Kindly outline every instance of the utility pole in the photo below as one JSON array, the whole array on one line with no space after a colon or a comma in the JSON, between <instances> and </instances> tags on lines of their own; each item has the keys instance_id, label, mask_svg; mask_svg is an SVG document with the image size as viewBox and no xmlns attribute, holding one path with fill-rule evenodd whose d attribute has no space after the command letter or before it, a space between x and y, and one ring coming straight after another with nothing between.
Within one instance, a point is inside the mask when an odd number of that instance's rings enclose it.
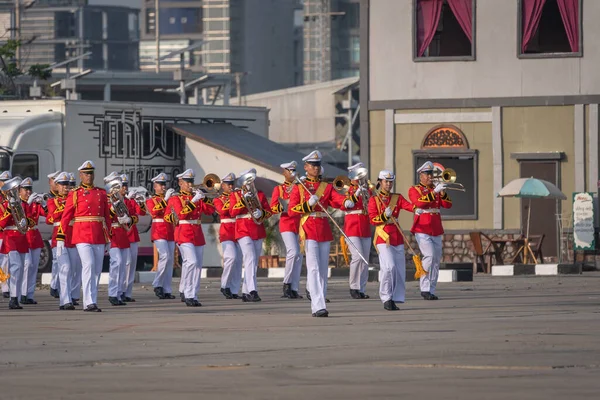
<instances>
[{"instance_id":1,"label":"utility pole","mask_svg":"<svg viewBox=\"0 0 600 400\"><path fill-rule=\"evenodd\" d=\"M155 31L156 53L156 73L160 73L160 33L159 18L160 10L159 12L160 5L160 3L159 5L160 0L155 0Z\"/></svg>"},{"instance_id":2,"label":"utility pole","mask_svg":"<svg viewBox=\"0 0 600 400\"><path fill-rule=\"evenodd\" d=\"M21 37L20 32L21 13L20 6L20 0L15 0L15 38L17 42L19 42ZM16 53L16 59L17 65L19 65L21 57L20 58L21 50L21 46L17 46Z\"/></svg>"}]
</instances>

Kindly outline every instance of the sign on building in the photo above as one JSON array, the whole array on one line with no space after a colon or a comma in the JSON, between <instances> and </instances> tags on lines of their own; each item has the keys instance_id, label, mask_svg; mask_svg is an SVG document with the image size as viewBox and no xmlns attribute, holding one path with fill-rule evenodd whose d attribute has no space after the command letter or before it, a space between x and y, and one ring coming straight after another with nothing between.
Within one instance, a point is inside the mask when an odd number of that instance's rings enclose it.
<instances>
[{"instance_id":1,"label":"sign on building","mask_svg":"<svg viewBox=\"0 0 600 400\"><path fill-rule=\"evenodd\" d=\"M575 192L573 195L573 231L575 250L592 250L595 248L594 233L594 223L595 219L594 212L594 200L593 193L585 192Z\"/></svg>"}]
</instances>

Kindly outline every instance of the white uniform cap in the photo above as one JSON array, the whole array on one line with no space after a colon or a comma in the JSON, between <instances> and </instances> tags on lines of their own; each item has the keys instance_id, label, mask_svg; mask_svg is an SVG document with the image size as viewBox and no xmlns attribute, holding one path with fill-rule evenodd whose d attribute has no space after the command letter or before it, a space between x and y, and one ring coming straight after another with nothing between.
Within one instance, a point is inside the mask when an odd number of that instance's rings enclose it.
<instances>
[{"instance_id":1,"label":"white uniform cap","mask_svg":"<svg viewBox=\"0 0 600 400\"><path fill-rule=\"evenodd\" d=\"M230 172L221 178L221 181L224 182L234 182L236 179L236 177L234 173Z\"/></svg>"},{"instance_id":2,"label":"white uniform cap","mask_svg":"<svg viewBox=\"0 0 600 400\"><path fill-rule=\"evenodd\" d=\"M434 169L434 165L431 161L427 161L420 167L415 171L418 173L429 171L433 171Z\"/></svg>"},{"instance_id":3,"label":"white uniform cap","mask_svg":"<svg viewBox=\"0 0 600 400\"><path fill-rule=\"evenodd\" d=\"M395 176L393 172L388 170L381 170L379 174L378 179L382 180L393 181L395 180Z\"/></svg>"},{"instance_id":4,"label":"white uniform cap","mask_svg":"<svg viewBox=\"0 0 600 400\"><path fill-rule=\"evenodd\" d=\"M192 180L195 178L195 174L193 170L191 169L187 169L187 170L180 174L176 175L177 178L183 179Z\"/></svg>"},{"instance_id":5,"label":"white uniform cap","mask_svg":"<svg viewBox=\"0 0 600 400\"><path fill-rule=\"evenodd\" d=\"M71 183L75 183L76 182L76 178L74 173L70 172L68 174L69 176L69 180Z\"/></svg>"},{"instance_id":6,"label":"white uniform cap","mask_svg":"<svg viewBox=\"0 0 600 400\"><path fill-rule=\"evenodd\" d=\"M78 171L85 172L91 171L95 170L95 164L90 160L86 160L78 169Z\"/></svg>"},{"instance_id":7,"label":"white uniform cap","mask_svg":"<svg viewBox=\"0 0 600 400\"><path fill-rule=\"evenodd\" d=\"M151 179L152 182L161 183L166 183L168 178L167 176L168 175L163 172L162 172L158 174L158 175Z\"/></svg>"},{"instance_id":8,"label":"white uniform cap","mask_svg":"<svg viewBox=\"0 0 600 400\"><path fill-rule=\"evenodd\" d=\"M109 174L109 175L104 178L104 182L107 183L115 179L121 179L121 175L114 171Z\"/></svg>"},{"instance_id":9,"label":"white uniform cap","mask_svg":"<svg viewBox=\"0 0 600 400\"><path fill-rule=\"evenodd\" d=\"M47 178L50 179L56 179L57 175L58 175L62 172L61 171L58 171L51 173L47 175Z\"/></svg>"},{"instance_id":10,"label":"white uniform cap","mask_svg":"<svg viewBox=\"0 0 600 400\"><path fill-rule=\"evenodd\" d=\"M291 162L280 164L280 167L284 169L296 169L297 165L298 164L294 161L291 161Z\"/></svg>"},{"instance_id":11,"label":"white uniform cap","mask_svg":"<svg viewBox=\"0 0 600 400\"><path fill-rule=\"evenodd\" d=\"M122 181L123 185L127 186L129 185L129 181L128 176L127 174L124 174L120 175L120 177Z\"/></svg>"},{"instance_id":12,"label":"white uniform cap","mask_svg":"<svg viewBox=\"0 0 600 400\"><path fill-rule=\"evenodd\" d=\"M11 172L9 171L2 171L4 172L0 173L0 181L5 181L12 178Z\"/></svg>"},{"instance_id":13,"label":"white uniform cap","mask_svg":"<svg viewBox=\"0 0 600 400\"><path fill-rule=\"evenodd\" d=\"M352 166L347 168L349 172L350 172L359 168L364 168L364 164L361 162L358 163Z\"/></svg>"},{"instance_id":14,"label":"white uniform cap","mask_svg":"<svg viewBox=\"0 0 600 400\"><path fill-rule=\"evenodd\" d=\"M32 185L33 183L31 178L29 177L27 177L23 179L20 184L20 187L32 187Z\"/></svg>"},{"instance_id":15,"label":"white uniform cap","mask_svg":"<svg viewBox=\"0 0 600 400\"><path fill-rule=\"evenodd\" d=\"M69 173L65 172L60 172L54 177L55 183L60 184L68 184L70 180L70 178Z\"/></svg>"},{"instance_id":16,"label":"white uniform cap","mask_svg":"<svg viewBox=\"0 0 600 400\"><path fill-rule=\"evenodd\" d=\"M320 151L316 150L315 150L301 160L307 163L320 163L322 159L322 155Z\"/></svg>"},{"instance_id":17,"label":"white uniform cap","mask_svg":"<svg viewBox=\"0 0 600 400\"><path fill-rule=\"evenodd\" d=\"M240 178L242 176L250 173L257 174L257 172L255 168L251 168L251 169L245 171L240 174Z\"/></svg>"}]
</instances>

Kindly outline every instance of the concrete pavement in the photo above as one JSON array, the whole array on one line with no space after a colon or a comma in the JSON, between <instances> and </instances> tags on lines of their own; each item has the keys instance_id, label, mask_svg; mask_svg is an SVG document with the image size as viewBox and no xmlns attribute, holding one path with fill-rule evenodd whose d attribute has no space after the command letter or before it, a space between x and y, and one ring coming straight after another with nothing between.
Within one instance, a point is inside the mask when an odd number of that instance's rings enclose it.
<instances>
[{"instance_id":1,"label":"concrete pavement","mask_svg":"<svg viewBox=\"0 0 600 400\"><path fill-rule=\"evenodd\" d=\"M311 318L308 300L280 300L281 284L260 280L259 292L264 302L251 304L222 298L217 279L202 280L201 308L188 308L177 300L157 300L149 286L136 285L134 296L139 301L122 307L110 307L105 290L100 293L102 314L58 310L58 301L50 297L47 290L36 292L39 305L8 311L6 298L0 304L0 399L170 399L205 398L291 399L407 398L430 399L587 399L597 397L600 386L600 272L575 276L541 277L476 277L474 281L439 285L440 301L424 301L419 298L417 282L408 282L408 301L396 312L385 311L377 296L377 284L368 283L369 300L350 300L346 280L330 279L330 318Z\"/></svg>"}]
</instances>

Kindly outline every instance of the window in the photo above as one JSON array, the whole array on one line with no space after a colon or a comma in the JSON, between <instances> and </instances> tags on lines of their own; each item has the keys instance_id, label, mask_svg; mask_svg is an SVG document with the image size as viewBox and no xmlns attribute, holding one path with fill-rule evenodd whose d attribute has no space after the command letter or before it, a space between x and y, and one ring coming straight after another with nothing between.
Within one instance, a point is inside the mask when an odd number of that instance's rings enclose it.
<instances>
[{"instance_id":1,"label":"window","mask_svg":"<svg viewBox=\"0 0 600 400\"><path fill-rule=\"evenodd\" d=\"M442 169L453 168L456 173L456 182L464 186L465 191L453 190L447 191L452 201L452 207L448 209L441 209L443 219L463 220L470 219L477 219L478 211L477 181L478 161L478 151L468 149L468 143L464 135L456 126L445 125L432 128L425 136L420 150L413 151L414 165L414 170L427 161L432 161L440 173ZM419 179L418 174L415 173L414 183L418 185Z\"/></svg>"},{"instance_id":2,"label":"window","mask_svg":"<svg viewBox=\"0 0 600 400\"><path fill-rule=\"evenodd\" d=\"M413 41L414 61L431 61L442 60L446 61L459 60L475 60L475 0L414 0L413 4L414 16Z\"/></svg>"},{"instance_id":3,"label":"window","mask_svg":"<svg viewBox=\"0 0 600 400\"><path fill-rule=\"evenodd\" d=\"M39 157L35 154L18 154L13 157L12 172L13 176L21 176L22 178L29 177L34 181L39 180Z\"/></svg>"},{"instance_id":4,"label":"window","mask_svg":"<svg viewBox=\"0 0 600 400\"><path fill-rule=\"evenodd\" d=\"M557 55L565 57L582 56L581 29L581 0L520 0L519 9L519 57L556 57Z\"/></svg>"}]
</instances>

